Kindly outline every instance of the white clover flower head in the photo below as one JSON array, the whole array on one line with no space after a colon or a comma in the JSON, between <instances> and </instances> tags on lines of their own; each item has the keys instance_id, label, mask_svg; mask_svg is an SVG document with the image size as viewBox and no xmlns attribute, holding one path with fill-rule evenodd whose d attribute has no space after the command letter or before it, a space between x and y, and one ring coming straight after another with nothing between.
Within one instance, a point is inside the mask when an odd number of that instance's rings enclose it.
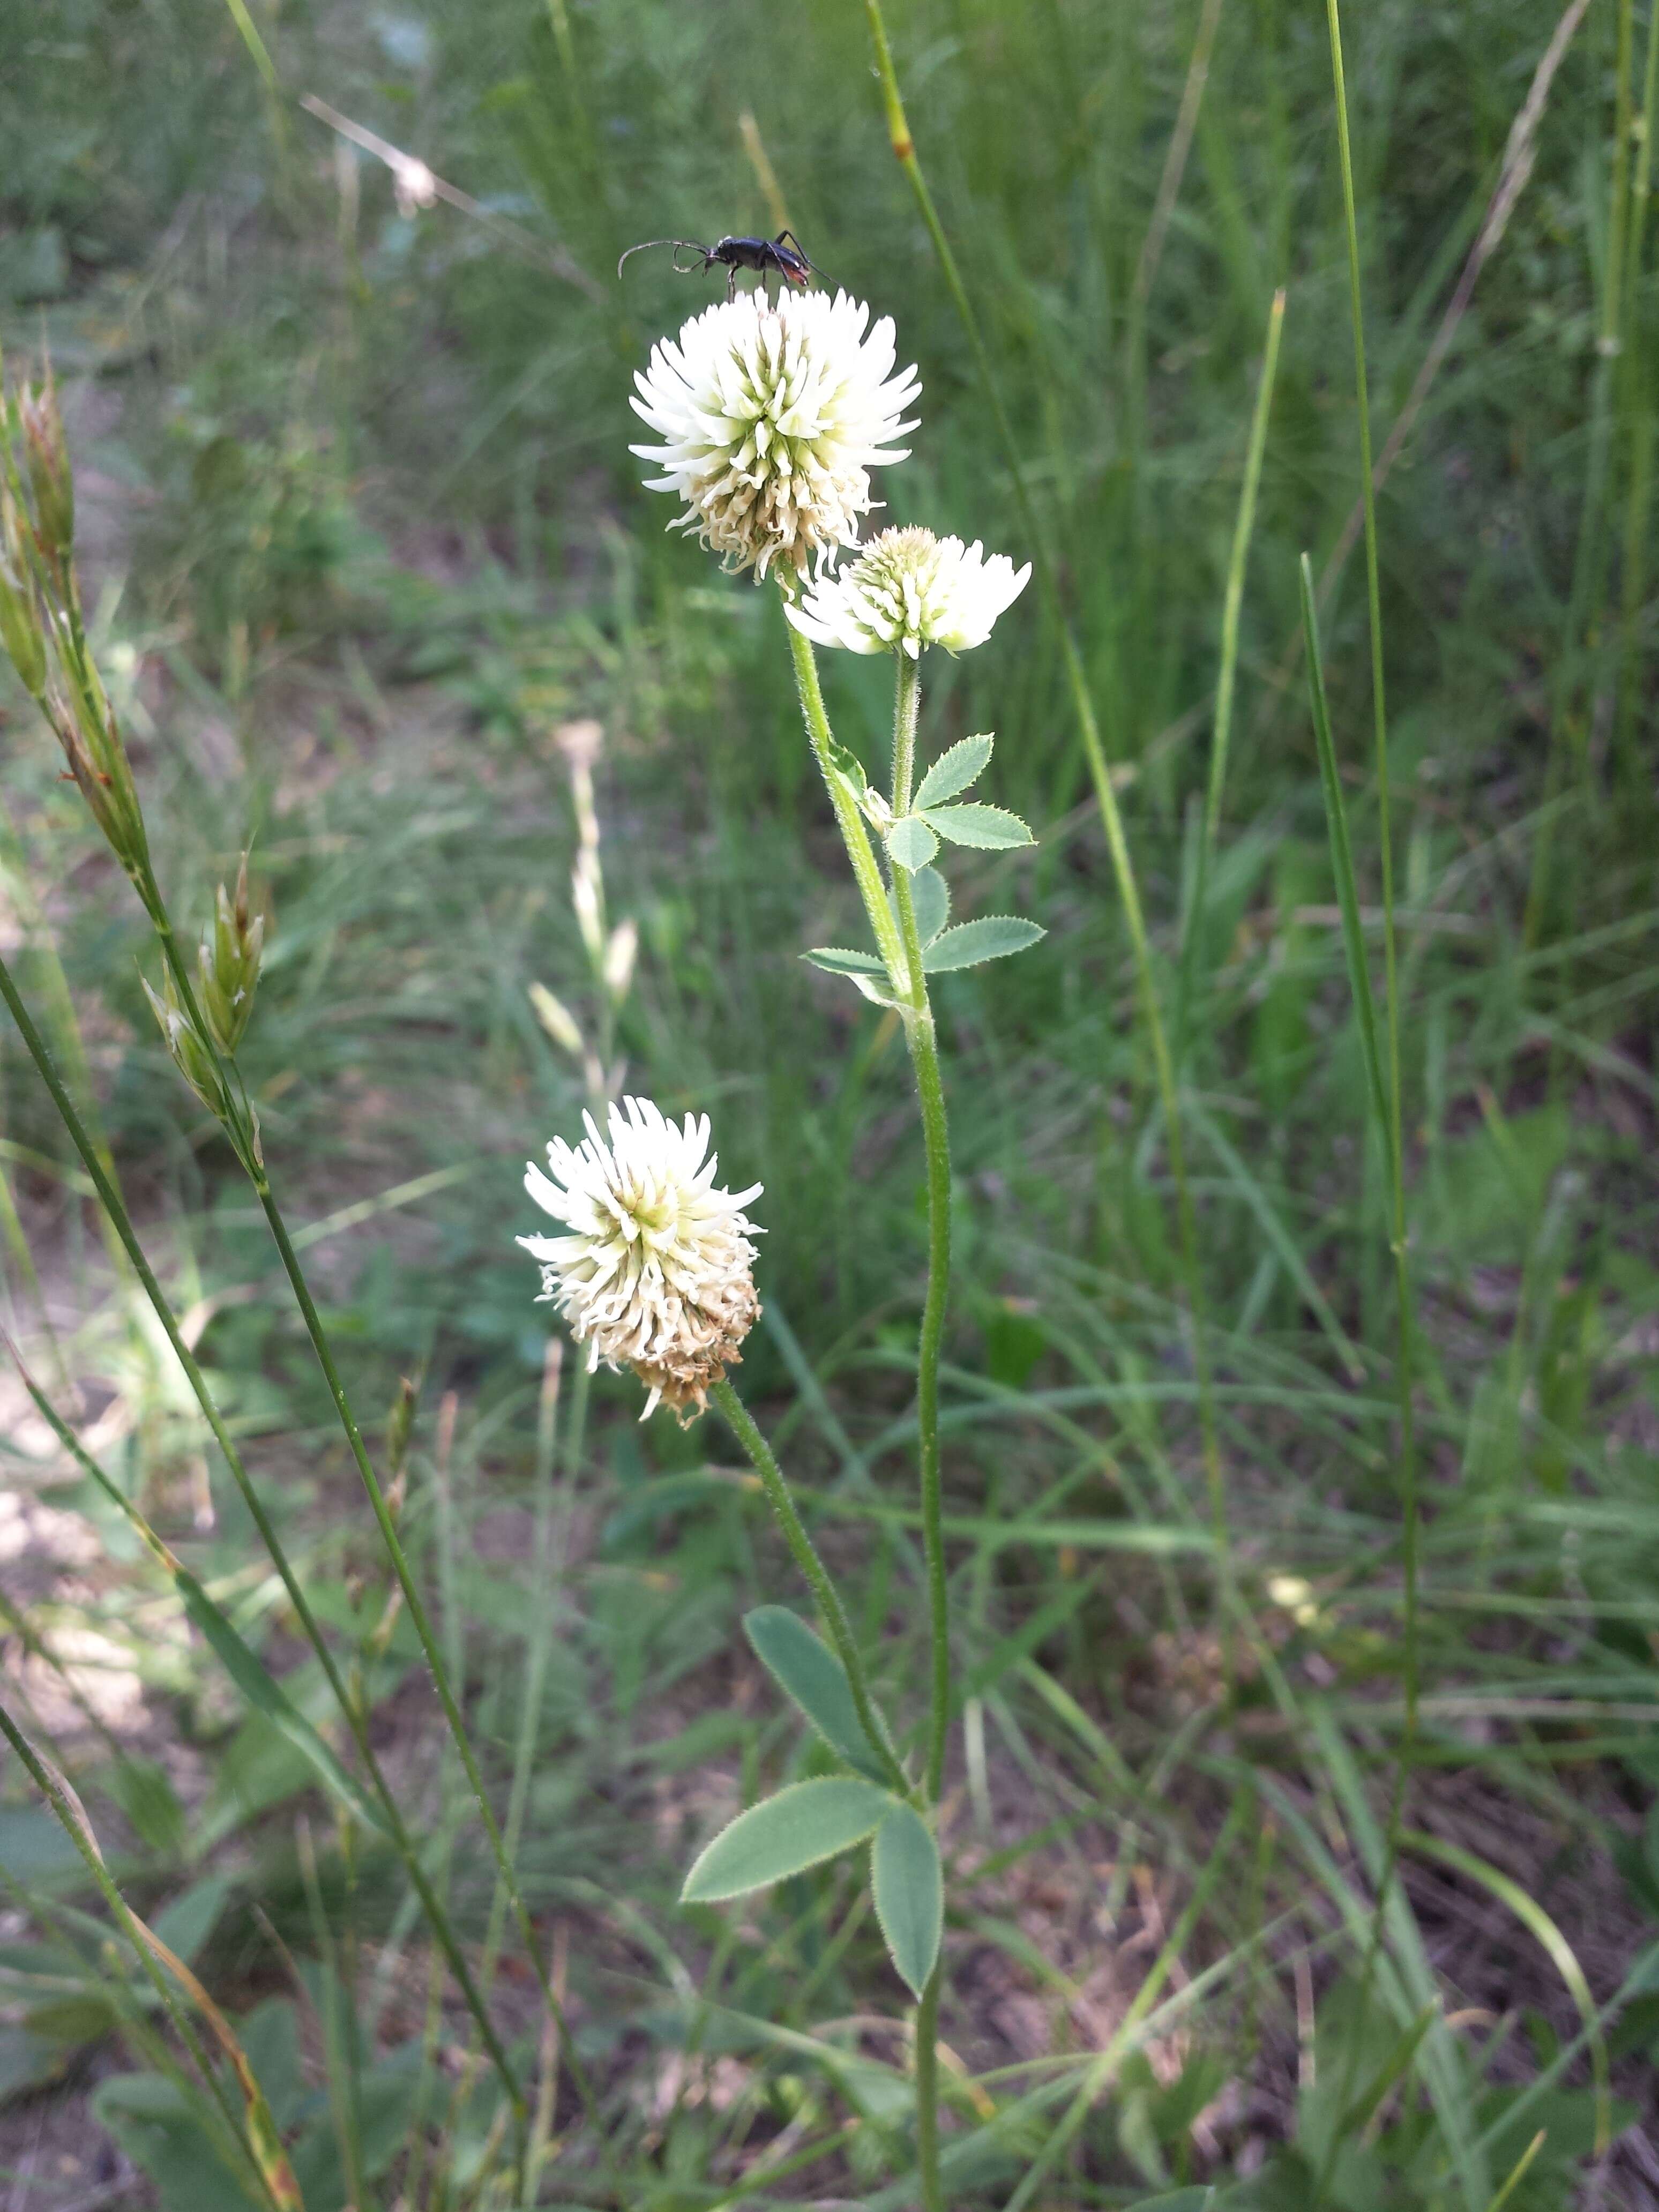
<instances>
[{"instance_id":1,"label":"white clover flower head","mask_svg":"<svg viewBox=\"0 0 1659 2212\"><path fill-rule=\"evenodd\" d=\"M879 533L844 574L813 582L799 603L785 610L796 629L819 643L864 653L902 651L916 659L925 646L939 645L955 654L984 642L997 619L1022 592L1031 573L1029 563L1017 570L1005 555L986 556L979 542L966 546L955 536L940 539L924 527L900 527Z\"/></svg>"},{"instance_id":2,"label":"white clover flower head","mask_svg":"<svg viewBox=\"0 0 1659 2212\"><path fill-rule=\"evenodd\" d=\"M843 293L785 293L774 303L757 289L711 307L655 346L631 404L665 443L630 449L664 470L647 488L679 495L686 507L676 526L694 532L734 571L753 569L758 581L774 566L801 575L832 566L842 547L855 544L861 517L872 508L869 469L908 457L893 441L916 424L901 418L921 391L914 366L895 374L895 329L890 317L870 324L870 307Z\"/></svg>"},{"instance_id":3,"label":"white clover flower head","mask_svg":"<svg viewBox=\"0 0 1659 2212\"><path fill-rule=\"evenodd\" d=\"M650 1392L643 1419L662 1401L684 1422L706 1407L708 1389L740 1359L740 1346L760 1311L750 1273L758 1229L742 1212L763 1186L734 1194L714 1185L718 1158L708 1152L710 1127L706 1115L673 1123L650 1100L628 1097L609 1108L608 1141L585 1114L586 1139L574 1148L556 1137L547 1147L551 1179L532 1163L524 1179L530 1195L570 1233L560 1237L524 1236L516 1241L542 1263L542 1299L552 1300L588 1353L588 1367L631 1368Z\"/></svg>"}]
</instances>

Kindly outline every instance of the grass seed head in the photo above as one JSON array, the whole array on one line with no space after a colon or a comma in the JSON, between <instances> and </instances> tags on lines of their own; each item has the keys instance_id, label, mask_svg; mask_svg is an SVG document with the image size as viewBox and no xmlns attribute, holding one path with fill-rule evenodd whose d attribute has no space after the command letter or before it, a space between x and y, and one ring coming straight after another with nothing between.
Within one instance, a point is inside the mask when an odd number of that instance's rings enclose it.
<instances>
[{"instance_id":1,"label":"grass seed head","mask_svg":"<svg viewBox=\"0 0 1659 2212\"><path fill-rule=\"evenodd\" d=\"M46 649L38 598L31 579L21 519L9 488L0 480L0 641L26 690L39 702L45 696L47 668Z\"/></svg>"},{"instance_id":2,"label":"grass seed head","mask_svg":"<svg viewBox=\"0 0 1659 2212\"><path fill-rule=\"evenodd\" d=\"M211 1051L197 1031L179 1000L171 972L163 969L161 990L159 994L145 978L139 979L161 1031L169 1055L202 1104L222 1121L228 1118L227 1103Z\"/></svg>"},{"instance_id":3,"label":"grass seed head","mask_svg":"<svg viewBox=\"0 0 1659 2212\"><path fill-rule=\"evenodd\" d=\"M251 914L247 876L247 855L242 854L234 896L222 884L217 889L214 923L201 942L198 959L202 1009L220 1051L228 1055L235 1052L250 1020L262 959L265 917Z\"/></svg>"},{"instance_id":4,"label":"grass seed head","mask_svg":"<svg viewBox=\"0 0 1659 2212\"><path fill-rule=\"evenodd\" d=\"M23 437L25 465L34 502L37 526L43 549L59 560L66 559L72 546L74 532L74 493L66 440L54 381L48 364L45 384L19 392L17 410Z\"/></svg>"}]
</instances>

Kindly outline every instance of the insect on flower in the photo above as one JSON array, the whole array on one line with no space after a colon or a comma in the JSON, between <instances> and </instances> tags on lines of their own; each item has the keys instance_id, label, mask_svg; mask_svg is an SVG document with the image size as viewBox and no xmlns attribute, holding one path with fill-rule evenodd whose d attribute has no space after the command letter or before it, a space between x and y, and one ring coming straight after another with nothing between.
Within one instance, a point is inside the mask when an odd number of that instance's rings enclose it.
<instances>
[{"instance_id":1,"label":"insect on flower","mask_svg":"<svg viewBox=\"0 0 1659 2212\"><path fill-rule=\"evenodd\" d=\"M761 276L763 288L775 274L792 287L805 289L810 276L821 274L810 261L792 232L785 228L773 239L744 236L725 236L710 247L692 240L668 238L642 243L627 250L618 260L617 275L630 255L663 246L673 247L675 273L686 274L705 272L718 265L728 270L727 300L734 297L738 270L748 270ZM702 258L690 264L682 264L678 257L683 250Z\"/></svg>"}]
</instances>

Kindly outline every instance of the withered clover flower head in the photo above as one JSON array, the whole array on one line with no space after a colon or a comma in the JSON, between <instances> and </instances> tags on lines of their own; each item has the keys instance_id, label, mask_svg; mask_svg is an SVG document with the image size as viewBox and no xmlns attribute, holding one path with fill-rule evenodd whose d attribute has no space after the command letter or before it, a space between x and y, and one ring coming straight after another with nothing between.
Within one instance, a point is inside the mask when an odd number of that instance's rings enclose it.
<instances>
[{"instance_id":1,"label":"withered clover flower head","mask_svg":"<svg viewBox=\"0 0 1659 2212\"><path fill-rule=\"evenodd\" d=\"M569 1233L517 1239L542 1266L542 1299L551 1300L587 1353L590 1372L603 1360L614 1370L631 1369L650 1392L642 1419L663 1401L684 1421L706 1407L708 1389L740 1359L740 1346L759 1313L751 1271L759 1230L742 1212L763 1186L734 1194L714 1185L718 1158L708 1152L709 1121L690 1115L678 1126L648 1100L631 1097L609 1107L607 1135L585 1114L586 1139L573 1148L557 1137L548 1145L549 1176L531 1163L524 1178L530 1195Z\"/></svg>"},{"instance_id":2,"label":"withered clover flower head","mask_svg":"<svg viewBox=\"0 0 1659 2212\"><path fill-rule=\"evenodd\" d=\"M895 330L890 317L870 324L870 307L843 293L785 293L775 303L756 290L709 307L654 347L631 404L665 442L630 449L664 471L646 480L649 489L678 494L686 504L677 526L695 533L733 570L819 572L857 538L860 518L872 507L869 469L908 457L893 441L916 425L902 417L921 391L914 366L895 374Z\"/></svg>"},{"instance_id":3,"label":"withered clover flower head","mask_svg":"<svg viewBox=\"0 0 1659 2212\"><path fill-rule=\"evenodd\" d=\"M984 642L998 618L1023 591L1031 572L1029 563L1017 570L1006 555L985 556L978 540L969 546L955 537L939 538L924 527L888 529L872 539L854 564L836 576L818 579L786 613L795 628L818 643L864 653L902 651L915 659L925 647L936 644L955 654Z\"/></svg>"}]
</instances>

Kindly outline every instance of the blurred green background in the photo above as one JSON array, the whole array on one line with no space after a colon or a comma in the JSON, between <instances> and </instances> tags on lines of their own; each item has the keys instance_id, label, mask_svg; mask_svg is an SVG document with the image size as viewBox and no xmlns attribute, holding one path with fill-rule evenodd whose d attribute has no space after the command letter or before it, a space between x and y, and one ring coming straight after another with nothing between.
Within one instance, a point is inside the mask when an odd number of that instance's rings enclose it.
<instances>
[{"instance_id":1,"label":"blurred green background","mask_svg":"<svg viewBox=\"0 0 1659 2212\"><path fill-rule=\"evenodd\" d=\"M629 244L772 229L785 217L833 281L891 315L924 383L913 459L884 472L885 519L1026 555L983 387L902 173L852 0L432 0L404 7L256 6L271 82L221 0L56 0L0 27L0 334L14 362L50 349L79 470L87 592L176 914L205 915L248 839L274 915L258 1007L245 1053L266 1149L310 1222L331 1322L364 1405L423 1377L414 1519L503 1765L521 1723L524 1646L538 1607L560 1630L544 1699L526 1851L536 1893L567 1914L580 2015L624 2137L641 2204L758 2202L732 2191L805 2113L803 2134L854 2114L849 2143L782 2191L860 2193L882 2172L880 2095L768 2040L893 2008L869 1928L840 1944L833 1874L726 1936L672 1905L677 1869L723 1799L799 1756L736 1638L744 1606L783 1590L783 1567L720 1437L634 1422L634 1386L605 1377L556 1592L525 1579L544 1316L513 1241L522 1160L572 1131L582 1068L538 1024L529 986L586 1006L587 967L567 894L575 845L561 731L604 727L597 777L611 917L640 929L638 973L617 1032L626 1083L714 1117L724 1175L763 1184L767 1319L740 1379L816 1497L827 1545L868 1599L900 1705L919 1650L907 1373L926 1253L905 1058L890 1021L799 959L806 945L858 940L770 595L667 532L626 448L649 345L717 295L661 256L614 264ZM1272 1673L1251 1674L1218 1735L1220 1679L1164 1136L1133 969L1049 610L1029 590L983 651L927 670L923 743L998 733L985 793L1036 826L1034 855L975 855L957 877L957 912L1029 912L1049 934L939 994L960 1201L946 1457L963 1677L969 1686L951 1833L961 1867L993 1860L954 1936L945 2033L974 2074L1094 2048L1134 1988L1130 1937L1157 1944L1247 1779L1260 1796L1192 1967L1234 1962L1174 2043L1101 2106L1054 2202L1125 2204L1148 2189L1219 2179L1232 2203L1486 2207L1535 2132L1544 2148L1507 2202L1655 2203L1652 1996L1610 2017L1618 2142L1593 2158L1595 2114L1582 2020L1557 1967L1489 1888L1424 1859L1407 1887L1428 1986L1477 2024L1449 2039L1432 2096L1390 2077L1364 2124L1317 2094L1317 2038L1357 2033L1340 1950L1368 1817L1380 1820L1401 1723L1398 1473L1385 1192L1344 969L1304 675L1295 562L1322 573L1359 489L1358 429L1325 11L1310 0L895 0L893 36L913 128L969 289L1074 628L1134 854L1166 1012L1177 1039L1231 1519ZM1611 0L1371 0L1346 26L1379 494L1425 1512L1423 1740L1410 1823L1474 1854L1553 1916L1599 2006L1650 1954L1659 1920L1651 20ZM173 1076L142 1004L137 916L21 695L7 693L0 915L331 1612L348 1626L373 1549L257 1214ZM164 1898L222 1865L230 1881L202 1942L238 2002L277 2002L261 1915L318 1957L292 1820L304 1776L214 1698L186 1655L145 1649L119 1550L65 1595L23 1550L11 1649L59 1691L90 1625L142 1690L140 1717L113 1748L70 1698L57 1724ZM233 1577L250 1556L170 1382L112 1279L15 1040L0 1037L12 1325L113 1407L112 1453L199 1571ZM1224 583L1271 295L1288 294L1242 632L1221 843L1183 999L1179 981L1207 773ZM1327 673L1373 944L1377 824L1360 556L1334 572L1325 612ZM114 2075L103 2021L59 2037L11 1990L17 2127ZM884 768L886 672L838 654L823 667L836 733ZM297 104L303 94L428 164L469 200L400 208L388 165ZM408 1662L388 1672L383 1709L417 1784L437 1779ZM195 2201L106 2085L111 2131L169 2206ZM453 1882L480 1928L489 1902L465 1832L450 1838ZM1000 2202L1018 2137L962 2184ZM393 2087L382 2175L414 2124ZM281 1622L256 1590L249 1620L283 1652Z\"/></svg>"}]
</instances>

